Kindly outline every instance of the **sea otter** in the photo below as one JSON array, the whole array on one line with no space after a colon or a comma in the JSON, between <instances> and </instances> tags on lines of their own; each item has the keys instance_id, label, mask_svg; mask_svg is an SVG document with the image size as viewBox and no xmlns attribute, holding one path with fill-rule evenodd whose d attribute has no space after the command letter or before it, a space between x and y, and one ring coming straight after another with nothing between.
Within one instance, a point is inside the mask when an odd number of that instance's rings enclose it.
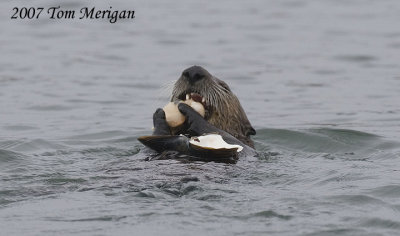
<instances>
[{"instance_id":1,"label":"sea otter","mask_svg":"<svg viewBox=\"0 0 400 236\"><path fill-rule=\"evenodd\" d=\"M154 131L152 136L147 136L139 138L141 142L159 152L166 150L174 150L179 152L192 154L187 147L190 137L195 137L207 134L217 134L221 136L226 143L244 147L244 153L249 150L253 150L254 144L250 136L257 133L250 123L238 99L232 92L226 83L212 75L201 66L193 66L184 70L181 76L175 83L170 101L176 103L179 110L186 118L184 124L178 127L170 127L167 122L164 110L160 108L157 109L153 116ZM190 106L182 101L189 98L203 105L204 111L202 115L197 112ZM206 155L208 159L211 154L208 151ZM196 156L199 152L194 152Z\"/></svg>"}]
</instances>

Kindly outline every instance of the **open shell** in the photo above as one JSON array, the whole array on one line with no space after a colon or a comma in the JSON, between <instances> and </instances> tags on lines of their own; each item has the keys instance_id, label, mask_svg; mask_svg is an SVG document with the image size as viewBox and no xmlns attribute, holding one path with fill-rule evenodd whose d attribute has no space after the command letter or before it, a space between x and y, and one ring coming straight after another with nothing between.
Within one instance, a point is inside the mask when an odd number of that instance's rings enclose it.
<instances>
[{"instance_id":1,"label":"open shell","mask_svg":"<svg viewBox=\"0 0 400 236\"><path fill-rule=\"evenodd\" d=\"M208 134L206 135L189 138L182 135L166 135L144 136L138 138L138 140L146 146L160 153L167 151L176 151L181 154L196 157L195 160L220 162L229 163L235 163L238 159L238 153L244 148L239 145L230 145L225 142L220 135L214 134Z\"/></svg>"},{"instance_id":2,"label":"open shell","mask_svg":"<svg viewBox=\"0 0 400 236\"><path fill-rule=\"evenodd\" d=\"M242 151L243 147L239 145L234 145L226 143L223 139L221 135L215 134L207 134L200 136L196 137L192 137L189 142L193 145L203 148L208 149L212 149L216 150L221 149L226 149L235 150L238 152Z\"/></svg>"},{"instance_id":3,"label":"open shell","mask_svg":"<svg viewBox=\"0 0 400 236\"><path fill-rule=\"evenodd\" d=\"M142 136L138 138L139 141L146 146L160 153L164 151L169 150L181 152L183 153L188 152L189 146L187 137L182 135L153 135L149 136Z\"/></svg>"}]
</instances>

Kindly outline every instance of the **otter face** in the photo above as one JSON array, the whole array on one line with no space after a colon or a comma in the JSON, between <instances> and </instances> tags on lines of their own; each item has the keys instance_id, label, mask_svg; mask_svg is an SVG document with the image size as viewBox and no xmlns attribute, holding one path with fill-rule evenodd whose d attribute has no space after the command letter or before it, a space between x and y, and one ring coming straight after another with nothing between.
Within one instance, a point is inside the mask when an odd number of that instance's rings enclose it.
<instances>
[{"instance_id":1,"label":"otter face","mask_svg":"<svg viewBox=\"0 0 400 236\"><path fill-rule=\"evenodd\" d=\"M255 146L249 136L256 133L249 121L237 97L232 92L226 83L210 74L207 70L199 66L193 66L181 72L182 74L175 84L172 93L171 101L174 102L187 99L188 97L197 102L201 102L205 109L205 114L204 118L211 124L218 128L226 131L247 145L253 147Z\"/></svg>"}]
</instances>

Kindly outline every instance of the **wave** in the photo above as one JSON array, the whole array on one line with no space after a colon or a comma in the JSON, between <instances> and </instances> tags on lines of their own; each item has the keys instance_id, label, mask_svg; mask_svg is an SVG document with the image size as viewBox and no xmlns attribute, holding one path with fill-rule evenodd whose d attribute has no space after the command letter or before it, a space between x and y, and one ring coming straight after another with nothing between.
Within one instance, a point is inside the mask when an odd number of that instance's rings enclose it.
<instances>
[{"instance_id":1,"label":"wave","mask_svg":"<svg viewBox=\"0 0 400 236\"><path fill-rule=\"evenodd\" d=\"M342 129L320 128L318 129L297 130L275 129L263 129L257 130L257 136L255 137L256 145L256 149L262 151L268 151L272 149L279 150L283 150L295 152L322 153L327 153L334 154L336 153L354 155L361 155L369 154L384 150L387 151L391 151L400 149L400 143L386 139L378 135L354 130Z\"/></svg>"}]
</instances>

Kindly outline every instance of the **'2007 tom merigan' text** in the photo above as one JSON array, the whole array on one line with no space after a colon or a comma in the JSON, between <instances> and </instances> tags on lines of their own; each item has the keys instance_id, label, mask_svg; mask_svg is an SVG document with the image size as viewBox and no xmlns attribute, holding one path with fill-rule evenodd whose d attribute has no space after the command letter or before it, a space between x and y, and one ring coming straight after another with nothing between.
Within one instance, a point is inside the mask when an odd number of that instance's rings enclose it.
<instances>
[{"instance_id":1,"label":"'2007 tom merigan' text","mask_svg":"<svg viewBox=\"0 0 400 236\"><path fill-rule=\"evenodd\" d=\"M78 13L76 10L64 9L59 6L55 7L44 8L42 7L13 7L13 13L10 19L38 19L46 15L50 19L64 20L67 19L80 19L78 20L87 19L107 19L111 23L115 23L119 20L123 19L127 20L135 18L135 10L113 10L111 6L106 10L99 10L94 7L90 8L86 7L81 8Z\"/></svg>"}]
</instances>

